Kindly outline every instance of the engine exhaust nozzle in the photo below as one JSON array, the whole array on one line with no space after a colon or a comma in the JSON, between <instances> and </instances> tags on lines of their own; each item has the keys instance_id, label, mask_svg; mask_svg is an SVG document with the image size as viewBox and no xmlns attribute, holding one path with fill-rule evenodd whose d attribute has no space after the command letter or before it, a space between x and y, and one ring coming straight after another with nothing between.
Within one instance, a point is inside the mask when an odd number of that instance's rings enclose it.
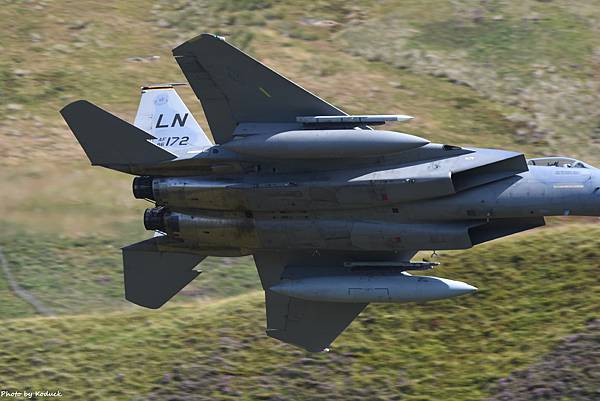
<instances>
[{"instance_id":1,"label":"engine exhaust nozzle","mask_svg":"<svg viewBox=\"0 0 600 401\"><path fill-rule=\"evenodd\" d=\"M166 226L164 216L165 218L166 210L164 207L158 207L156 208L150 208L145 210L144 215L144 227L148 230L152 230L165 231Z\"/></svg>"},{"instance_id":2,"label":"engine exhaust nozzle","mask_svg":"<svg viewBox=\"0 0 600 401\"><path fill-rule=\"evenodd\" d=\"M138 177L135 177L132 184L133 194L136 199L148 199L155 200L153 189L153 178L149 176L142 176Z\"/></svg>"}]
</instances>

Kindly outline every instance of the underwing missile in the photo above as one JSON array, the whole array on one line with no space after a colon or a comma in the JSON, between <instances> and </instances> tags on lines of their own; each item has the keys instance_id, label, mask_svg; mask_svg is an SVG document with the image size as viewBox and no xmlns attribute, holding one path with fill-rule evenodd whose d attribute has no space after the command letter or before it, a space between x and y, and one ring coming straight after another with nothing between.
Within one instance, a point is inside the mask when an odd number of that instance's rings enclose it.
<instances>
[{"instance_id":1,"label":"underwing missile","mask_svg":"<svg viewBox=\"0 0 600 401\"><path fill-rule=\"evenodd\" d=\"M334 116L298 116L295 121L306 124L326 125L339 124L339 125L346 124L363 124L376 125L383 124L387 122L404 122L412 120L414 117L406 115L338 115Z\"/></svg>"}]
</instances>

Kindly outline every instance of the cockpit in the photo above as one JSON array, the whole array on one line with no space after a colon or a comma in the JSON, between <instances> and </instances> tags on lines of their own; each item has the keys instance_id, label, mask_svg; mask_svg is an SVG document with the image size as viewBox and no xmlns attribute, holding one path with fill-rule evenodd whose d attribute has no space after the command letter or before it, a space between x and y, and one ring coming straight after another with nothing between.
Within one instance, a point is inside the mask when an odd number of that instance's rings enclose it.
<instances>
[{"instance_id":1,"label":"cockpit","mask_svg":"<svg viewBox=\"0 0 600 401\"><path fill-rule=\"evenodd\" d=\"M579 168L587 168L594 169L596 168L582 161L576 159L564 157L544 157L540 158L527 159L527 165L539 166L554 167Z\"/></svg>"}]
</instances>

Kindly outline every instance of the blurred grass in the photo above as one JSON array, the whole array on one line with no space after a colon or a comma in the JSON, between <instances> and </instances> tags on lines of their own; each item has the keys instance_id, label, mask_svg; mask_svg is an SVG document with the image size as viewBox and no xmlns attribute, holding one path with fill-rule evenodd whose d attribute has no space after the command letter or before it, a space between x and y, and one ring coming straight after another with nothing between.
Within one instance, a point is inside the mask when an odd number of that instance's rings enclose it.
<instances>
[{"instance_id":1,"label":"blurred grass","mask_svg":"<svg viewBox=\"0 0 600 401\"><path fill-rule=\"evenodd\" d=\"M124 300L121 253L120 248L130 243L150 237L151 233L133 234L129 226L121 226L117 236L109 236L90 233L78 236L33 232L28 232L15 227L10 235L0 236L0 246L11 272L21 287L33 294L38 300L58 314L72 314L107 311L125 308L138 308ZM170 302L185 302L194 299L217 299L259 289L260 285L252 259L247 258L209 258L202 262L201 267L203 273L182 292ZM14 296L3 280L0 280L0 298L7 302L0 302L0 319L34 315L35 311Z\"/></svg>"},{"instance_id":2,"label":"blurred grass","mask_svg":"<svg viewBox=\"0 0 600 401\"><path fill-rule=\"evenodd\" d=\"M4 274L0 274L0 303L1 317L2 319L9 318L16 318L35 315L36 313L35 309L31 305L14 294L7 281Z\"/></svg>"},{"instance_id":3,"label":"blurred grass","mask_svg":"<svg viewBox=\"0 0 600 401\"><path fill-rule=\"evenodd\" d=\"M525 72L530 72L530 65L544 60L551 60L555 63L568 63L579 64L587 61L587 56L593 51L595 38L591 35L588 27L584 20L568 13L554 12L544 14L539 21L534 22L518 17L508 17L495 21L489 16L479 23L469 23L462 19L450 19L432 22L425 22L421 25L419 33L412 38L409 44L415 47L422 46L440 50L457 48L466 50L468 57L475 61L493 64L494 68L506 72L519 71L518 67L523 67Z\"/></svg>"},{"instance_id":4,"label":"blurred grass","mask_svg":"<svg viewBox=\"0 0 600 401\"><path fill-rule=\"evenodd\" d=\"M469 87L474 92L498 105L505 120L514 123L503 127L505 137L527 152L539 154L572 154L596 164L600 147L598 128L600 117L596 104L600 101L598 72L600 43L599 28L592 9L598 11L598 5L584 2L551 1L545 2L530 0L519 2L485 1L425 2L388 0L370 8L369 17L345 27L334 35L334 40L343 43L343 50L367 60L378 60L400 69ZM478 111L474 109L463 118L473 119ZM488 134L481 132L478 137L488 142ZM502 120L497 117L490 122ZM434 107L446 108L440 104Z\"/></svg>"},{"instance_id":5,"label":"blurred grass","mask_svg":"<svg viewBox=\"0 0 600 401\"><path fill-rule=\"evenodd\" d=\"M0 327L0 385L5 388L18 385L35 388L51 385L62 390L68 399L108 400L113 399L176 399L187 394L194 399L265 399L270 398L312 400L337 398L347 400L375 399L382 400L478 400L492 392L498 379L537 360L565 335L580 330L588 320L598 316L600 283L597 276L600 229L589 224L545 229L476 247L472 250L440 254L442 267L434 274L468 282L480 288L476 295L418 305L371 305L334 344L332 353L309 354L266 337L263 332L264 318L262 294L254 292L224 301L175 304L158 311L141 310L56 318L8 319Z\"/></svg>"}]
</instances>

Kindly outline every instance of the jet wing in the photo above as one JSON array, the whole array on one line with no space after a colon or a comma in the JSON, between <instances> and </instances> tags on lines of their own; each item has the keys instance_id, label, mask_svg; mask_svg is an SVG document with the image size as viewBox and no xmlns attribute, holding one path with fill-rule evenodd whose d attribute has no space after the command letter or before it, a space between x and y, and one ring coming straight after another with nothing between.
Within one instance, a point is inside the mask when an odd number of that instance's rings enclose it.
<instances>
[{"instance_id":1,"label":"jet wing","mask_svg":"<svg viewBox=\"0 0 600 401\"><path fill-rule=\"evenodd\" d=\"M220 38L209 34L202 34L173 49L173 55L202 105L216 143L224 143L230 140L237 125L243 123L296 123L296 116L315 116L322 115L331 116L346 115L341 110L323 100L272 70Z\"/></svg>"},{"instance_id":2,"label":"jet wing","mask_svg":"<svg viewBox=\"0 0 600 401\"><path fill-rule=\"evenodd\" d=\"M267 322L267 335L277 339L300 347L312 352L322 351L328 347L362 311L368 305L364 303L340 303L311 301L298 299L277 294L267 289L265 295Z\"/></svg>"},{"instance_id":3,"label":"jet wing","mask_svg":"<svg viewBox=\"0 0 600 401\"><path fill-rule=\"evenodd\" d=\"M343 260L332 260L326 256L319 256L290 252L257 252L254 257L257 268L265 293L267 324L267 335L287 343L292 344L312 352L322 351L330 345L362 311L368 305L364 303L341 303L309 301L278 294L268 289L280 281L286 267L290 264L312 266L320 269Z\"/></svg>"}]
</instances>

